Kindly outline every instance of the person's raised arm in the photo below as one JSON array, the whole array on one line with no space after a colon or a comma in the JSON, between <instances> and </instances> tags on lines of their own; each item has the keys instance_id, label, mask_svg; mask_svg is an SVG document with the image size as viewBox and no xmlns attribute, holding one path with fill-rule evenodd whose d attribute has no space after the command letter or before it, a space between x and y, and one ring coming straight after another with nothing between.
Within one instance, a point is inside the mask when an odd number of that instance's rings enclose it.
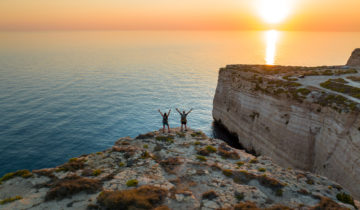
<instances>
[{"instance_id":1,"label":"person's raised arm","mask_svg":"<svg viewBox=\"0 0 360 210\"><path fill-rule=\"evenodd\" d=\"M171 109L170 109L168 113L168 117L170 115Z\"/></svg>"},{"instance_id":2,"label":"person's raised arm","mask_svg":"<svg viewBox=\"0 0 360 210\"><path fill-rule=\"evenodd\" d=\"M177 107L176 110L180 115L181 113Z\"/></svg>"},{"instance_id":3,"label":"person's raised arm","mask_svg":"<svg viewBox=\"0 0 360 210\"><path fill-rule=\"evenodd\" d=\"M163 114L160 110L159 108L158 110L161 115L162 117L163 115Z\"/></svg>"},{"instance_id":4,"label":"person's raised arm","mask_svg":"<svg viewBox=\"0 0 360 210\"><path fill-rule=\"evenodd\" d=\"M189 111L189 112L186 113L189 114L193 109L192 107Z\"/></svg>"}]
</instances>

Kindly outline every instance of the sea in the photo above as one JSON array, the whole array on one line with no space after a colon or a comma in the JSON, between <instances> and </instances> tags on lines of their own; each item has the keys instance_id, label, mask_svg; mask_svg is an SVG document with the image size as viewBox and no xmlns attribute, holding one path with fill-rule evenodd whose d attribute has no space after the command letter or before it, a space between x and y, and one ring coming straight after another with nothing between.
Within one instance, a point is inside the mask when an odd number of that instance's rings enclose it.
<instances>
[{"instance_id":1,"label":"sea","mask_svg":"<svg viewBox=\"0 0 360 210\"><path fill-rule=\"evenodd\" d=\"M323 65L341 65L345 64L353 49L360 46L360 32L299 32L270 30L266 31L34 31L0 32L0 175L20 169L37 169L56 166L65 162L70 158L107 149L118 139L125 136L135 137L139 134L162 128L162 120L158 110L165 112L171 109L169 121L171 127L179 127L180 117L175 108L182 110L194 109L188 117L188 124L192 129L201 130L210 136L215 136L212 114L212 105L218 77L219 68L231 64L256 64L314 66Z\"/></svg>"}]
</instances>

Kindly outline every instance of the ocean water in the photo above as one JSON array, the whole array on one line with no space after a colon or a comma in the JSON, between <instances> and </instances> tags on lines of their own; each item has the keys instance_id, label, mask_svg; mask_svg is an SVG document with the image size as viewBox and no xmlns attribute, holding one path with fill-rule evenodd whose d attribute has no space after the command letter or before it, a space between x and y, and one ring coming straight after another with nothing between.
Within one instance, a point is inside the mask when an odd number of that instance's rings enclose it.
<instances>
[{"instance_id":1,"label":"ocean water","mask_svg":"<svg viewBox=\"0 0 360 210\"><path fill-rule=\"evenodd\" d=\"M213 134L211 110L217 81L218 69L228 64L244 63L249 64L316 65L338 65L345 64L353 49L360 46L360 33L296 32L263 31L247 32L121 31L82 31L80 32L0 32L0 175L12 171L25 168L32 169L51 167L61 164L72 157L103 150L110 147L119 138L125 136L134 137L141 133L156 130L161 127L161 118L156 109L166 110L172 109L169 122L172 127L179 126L179 115L175 112L175 108L186 109L195 108L188 118L189 126L195 129L201 129L209 135Z\"/></svg>"}]
</instances>

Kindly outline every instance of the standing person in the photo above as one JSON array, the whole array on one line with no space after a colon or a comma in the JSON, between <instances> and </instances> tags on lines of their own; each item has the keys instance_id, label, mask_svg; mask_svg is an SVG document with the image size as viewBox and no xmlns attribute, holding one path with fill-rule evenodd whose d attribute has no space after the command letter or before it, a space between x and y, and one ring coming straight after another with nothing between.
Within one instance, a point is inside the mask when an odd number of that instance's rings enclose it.
<instances>
[{"instance_id":1,"label":"standing person","mask_svg":"<svg viewBox=\"0 0 360 210\"><path fill-rule=\"evenodd\" d=\"M176 111L180 114L181 118L181 132L183 129L183 124L185 127L185 131L187 131L187 116L193 109L191 108L189 112L186 113L184 109L183 112L180 112L178 108L176 108Z\"/></svg>"},{"instance_id":2,"label":"standing person","mask_svg":"<svg viewBox=\"0 0 360 210\"><path fill-rule=\"evenodd\" d=\"M165 125L167 125L168 131L169 134L170 132L170 130L168 120L169 114L170 116L171 108L167 114L165 111L164 115L160 110L160 109L158 110L161 115L163 118L163 131L165 134Z\"/></svg>"}]
</instances>

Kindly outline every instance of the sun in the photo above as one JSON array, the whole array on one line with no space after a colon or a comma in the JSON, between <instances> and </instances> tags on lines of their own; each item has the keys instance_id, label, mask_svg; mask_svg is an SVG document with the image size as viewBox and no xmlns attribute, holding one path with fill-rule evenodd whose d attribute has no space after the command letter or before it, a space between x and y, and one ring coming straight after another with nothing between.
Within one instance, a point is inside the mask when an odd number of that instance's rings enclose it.
<instances>
[{"instance_id":1,"label":"sun","mask_svg":"<svg viewBox=\"0 0 360 210\"><path fill-rule=\"evenodd\" d=\"M278 24L284 21L289 14L290 14L293 2L293 0L259 0L257 7L260 15L266 23L273 24Z\"/></svg>"}]
</instances>

